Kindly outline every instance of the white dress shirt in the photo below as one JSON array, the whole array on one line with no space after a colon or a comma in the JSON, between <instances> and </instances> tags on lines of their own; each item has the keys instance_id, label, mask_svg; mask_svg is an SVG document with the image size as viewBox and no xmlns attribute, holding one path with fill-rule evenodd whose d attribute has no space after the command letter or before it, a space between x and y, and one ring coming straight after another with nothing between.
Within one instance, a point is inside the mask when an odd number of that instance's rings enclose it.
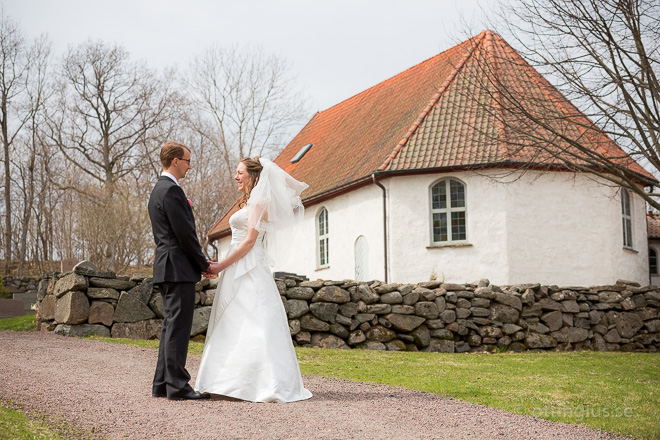
<instances>
[{"instance_id":1,"label":"white dress shirt","mask_svg":"<svg viewBox=\"0 0 660 440\"><path fill-rule=\"evenodd\" d=\"M162 171L161 176L165 176L169 178L174 181L177 185L178 186L180 186L177 179L170 173L166 171Z\"/></svg>"}]
</instances>

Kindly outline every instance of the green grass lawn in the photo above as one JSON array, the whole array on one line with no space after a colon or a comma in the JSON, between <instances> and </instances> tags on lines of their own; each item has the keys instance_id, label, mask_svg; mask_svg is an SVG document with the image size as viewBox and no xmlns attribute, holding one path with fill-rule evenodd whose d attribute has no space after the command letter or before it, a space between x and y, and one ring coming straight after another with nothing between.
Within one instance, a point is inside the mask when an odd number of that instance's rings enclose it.
<instances>
[{"instance_id":1,"label":"green grass lawn","mask_svg":"<svg viewBox=\"0 0 660 440\"><path fill-rule=\"evenodd\" d=\"M660 354L637 353L559 352L512 354L452 354L303 349L297 348L302 374L379 383L404 387L489 406L510 412L562 422L580 424L606 431L648 439L660 439Z\"/></svg>"},{"instance_id":2,"label":"green grass lawn","mask_svg":"<svg viewBox=\"0 0 660 440\"><path fill-rule=\"evenodd\" d=\"M449 354L296 348L302 374L385 384L413 389L493 407L514 413L569 423L580 424L614 433L630 435L639 438L660 440L660 354L636 353L570 352L479 354ZM134 345L156 349L159 341L138 341L103 338L91 338L101 341ZM198 355L202 353L203 343L191 342L189 352ZM0 320L0 329L4 328L4 320Z\"/></svg>"},{"instance_id":3,"label":"green grass lawn","mask_svg":"<svg viewBox=\"0 0 660 440\"><path fill-rule=\"evenodd\" d=\"M65 440L62 436L50 429L45 425L29 418L22 412L10 409L0 405L0 440Z\"/></svg>"},{"instance_id":4,"label":"green grass lawn","mask_svg":"<svg viewBox=\"0 0 660 440\"><path fill-rule=\"evenodd\" d=\"M10 318L0 319L0 330L23 331L31 331L36 329L36 324L35 315L31 314L33 315L28 315Z\"/></svg>"}]
</instances>

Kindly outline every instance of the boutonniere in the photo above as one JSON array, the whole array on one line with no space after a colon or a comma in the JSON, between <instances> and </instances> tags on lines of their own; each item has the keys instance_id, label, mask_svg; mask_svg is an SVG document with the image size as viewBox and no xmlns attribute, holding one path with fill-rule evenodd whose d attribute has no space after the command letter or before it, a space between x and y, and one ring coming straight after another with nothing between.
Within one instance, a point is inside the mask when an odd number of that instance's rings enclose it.
<instances>
[{"instance_id":1,"label":"boutonniere","mask_svg":"<svg viewBox=\"0 0 660 440\"><path fill-rule=\"evenodd\" d=\"M195 209L193 203L191 199L187 199L188 202L192 210L194 210Z\"/></svg>"}]
</instances>

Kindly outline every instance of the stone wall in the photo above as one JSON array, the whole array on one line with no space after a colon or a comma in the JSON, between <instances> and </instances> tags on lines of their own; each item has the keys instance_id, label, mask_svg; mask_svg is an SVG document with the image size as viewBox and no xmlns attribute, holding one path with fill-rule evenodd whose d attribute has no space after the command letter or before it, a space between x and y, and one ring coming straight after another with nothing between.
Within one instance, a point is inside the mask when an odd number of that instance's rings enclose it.
<instances>
[{"instance_id":1,"label":"stone wall","mask_svg":"<svg viewBox=\"0 0 660 440\"><path fill-rule=\"evenodd\" d=\"M34 313L33 307L37 300L37 286L40 279L24 276L13 276L10 275L2 277L3 288L11 294L11 299L3 300L0 304L0 318L18 316Z\"/></svg>"},{"instance_id":2,"label":"stone wall","mask_svg":"<svg viewBox=\"0 0 660 440\"><path fill-rule=\"evenodd\" d=\"M7 275L2 277L2 281L5 288L12 293L25 293L31 291L36 292L39 279L33 277L23 276L17 276Z\"/></svg>"},{"instance_id":3,"label":"stone wall","mask_svg":"<svg viewBox=\"0 0 660 440\"><path fill-rule=\"evenodd\" d=\"M321 347L446 352L551 350L658 351L660 347L660 289L656 286L645 286L622 280L611 286L582 287L562 287L531 284L498 287L483 279L477 284L443 284L439 282L424 282L417 284L358 283L350 281L309 281L299 276L286 276L275 279L288 316L291 334L295 345ZM163 315L162 302L158 288L145 276L118 277L111 273L78 266L69 274L49 274L39 284L38 320L40 329L72 336L98 335L140 339L158 339ZM214 296L216 280L204 280L197 284L195 316L191 336L203 341Z\"/></svg>"},{"instance_id":4,"label":"stone wall","mask_svg":"<svg viewBox=\"0 0 660 440\"><path fill-rule=\"evenodd\" d=\"M660 293L655 286L642 286L621 280L614 286L582 287L563 287L528 284L500 288L483 279L478 285L426 282L413 285L319 281L304 281L289 277L276 283L286 298L287 309L294 341L301 345L342 348L354 347L358 348L440 352L554 350L658 351L660 347Z\"/></svg>"},{"instance_id":5,"label":"stone wall","mask_svg":"<svg viewBox=\"0 0 660 440\"><path fill-rule=\"evenodd\" d=\"M37 316L38 329L44 331L54 331L59 334L70 336L89 336L94 335L110 337L140 339L155 339L159 337L164 312L159 288L153 284L152 278L142 275L118 276L111 272L101 271L84 261L74 268L73 272L45 274L39 283L38 291ZM191 336L205 335L217 281L205 279L196 285L196 305Z\"/></svg>"}]
</instances>

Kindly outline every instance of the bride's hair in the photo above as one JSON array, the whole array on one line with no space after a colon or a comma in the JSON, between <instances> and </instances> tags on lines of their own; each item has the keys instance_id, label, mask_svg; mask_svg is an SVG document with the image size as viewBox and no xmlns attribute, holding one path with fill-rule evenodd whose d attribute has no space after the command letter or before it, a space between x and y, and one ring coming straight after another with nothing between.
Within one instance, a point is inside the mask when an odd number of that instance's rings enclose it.
<instances>
[{"instance_id":1,"label":"bride's hair","mask_svg":"<svg viewBox=\"0 0 660 440\"><path fill-rule=\"evenodd\" d=\"M249 175L250 179L247 185L246 191L239 201L239 208L245 206L252 190L258 183L260 174L263 168L259 160L258 155L253 158L246 157L241 159L239 163L243 163L245 166Z\"/></svg>"}]
</instances>

